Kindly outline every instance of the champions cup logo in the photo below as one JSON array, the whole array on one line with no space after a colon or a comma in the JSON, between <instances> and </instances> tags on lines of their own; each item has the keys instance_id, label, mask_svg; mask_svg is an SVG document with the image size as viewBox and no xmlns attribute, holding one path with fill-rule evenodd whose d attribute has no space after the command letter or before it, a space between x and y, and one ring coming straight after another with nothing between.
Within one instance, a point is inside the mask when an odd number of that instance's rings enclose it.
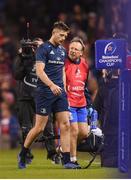
<instances>
[{"instance_id":1,"label":"champions cup logo","mask_svg":"<svg viewBox=\"0 0 131 180\"><path fill-rule=\"evenodd\" d=\"M121 39L111 39L109 40L97 40L95 44L96 62L96 67L99 69L106 69L113 68L113 69L122 68L122 70L125 66L126 58L126 41Z\"/></svg>"},{"instance_id":2,"label":"champions cup logo","mask_svg":"<svg viewBox=\"0 0 131 180\"><path fill-rule=\"evenodd\" d=\"M99 63L105 64L107 68L108 67L112 67L119 63L123 62L122 61L121 57L120 57L118 52L116 55L116 51L117 47L115 43L113 42L108 42L110 43L106 43L108 44L104 46L104 52L99 60Z\"/></svg>"},{"instance_id":3,"label":"champions cup logo","mask_svg":"<svg viewBox=\"0 0 131 180\"><path fill-rule=\"evenodd\" d=\"M108 43L105 47L104 52L104 54L110 56L108 55L113 55L113 54L116 50L116 45L112 42Z\"/></svg>"}]
</instances>

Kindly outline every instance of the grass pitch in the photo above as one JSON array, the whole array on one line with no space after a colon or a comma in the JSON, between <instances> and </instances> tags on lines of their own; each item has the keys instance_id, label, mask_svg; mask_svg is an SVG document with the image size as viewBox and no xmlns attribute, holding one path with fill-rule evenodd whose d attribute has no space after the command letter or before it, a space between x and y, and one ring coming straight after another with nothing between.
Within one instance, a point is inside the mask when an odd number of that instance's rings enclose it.
<instances>
[{"instance_id":1,"label":"grass pitch","mask_svg":"<svg viewBox=\"0 0 131 180\"><path fill-rule=\"evenodd\" d=\"M35 157L31 165L30 165L25 169L21 170L17 168L17 155L19 151L18 149L16 150L0 150L0 179L93 179L101 179L106 178L110 179L117 178L122 178L122 179L126 178L126 174L121 173L115 168L106 168L100 167L100 163L99 156L88 169L74 170L70 170L65 169L60 165L55 165L51 163L51 161L46 159L46 151L42 149L33 149L33 153ZM80 164L84 166L87 164L87 160L88 160L92 157L86 153L79 153L79 156L78 154Z\"/></svg>"}]
</instances>

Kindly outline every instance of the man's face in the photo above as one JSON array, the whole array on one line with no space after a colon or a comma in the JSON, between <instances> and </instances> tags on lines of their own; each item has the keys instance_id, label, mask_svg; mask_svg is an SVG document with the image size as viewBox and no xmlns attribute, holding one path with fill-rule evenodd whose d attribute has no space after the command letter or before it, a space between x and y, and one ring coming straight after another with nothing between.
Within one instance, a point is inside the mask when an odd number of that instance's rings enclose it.
<instances>
[{"instance_id":1,"label":"man's face","mask_svg":"<svg viewBox=\"0 0 131 180\"><path fill-rule=\"evenodd\" d=\"M55 29L53 31L53 37L55 44L60 45L64 42L67 37L68 34L69 33L63 30Z\"/></svg>"},{"instance_id":2,"label":"man's face","mask_svg":"<svg viewBox=\"0 0 131 180\"><path fill-rule=\"evenodd\" d=\"M70 43L69 47L69 51L68 55L70 59L74 61L81 57L83 53L82 46L79 42L73 42L71 43Z\"/></svg>"}]
</instances>

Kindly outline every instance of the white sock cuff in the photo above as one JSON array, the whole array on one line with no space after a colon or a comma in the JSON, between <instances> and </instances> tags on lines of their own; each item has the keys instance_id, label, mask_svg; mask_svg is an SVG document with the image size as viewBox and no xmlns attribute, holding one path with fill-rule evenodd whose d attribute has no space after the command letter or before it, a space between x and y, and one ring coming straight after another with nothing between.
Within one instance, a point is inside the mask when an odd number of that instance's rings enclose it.
<instances>
[{"instance_id":1,"label":"white sock cuff","mask_svg":"<svg viewBox=\"0 0 131 180\"><path fill-rule=\"evenodd\" d=\"M73 162L77 161L77 160L76 156L74 156L69 159Z\"/></svg>"}]
</instances>

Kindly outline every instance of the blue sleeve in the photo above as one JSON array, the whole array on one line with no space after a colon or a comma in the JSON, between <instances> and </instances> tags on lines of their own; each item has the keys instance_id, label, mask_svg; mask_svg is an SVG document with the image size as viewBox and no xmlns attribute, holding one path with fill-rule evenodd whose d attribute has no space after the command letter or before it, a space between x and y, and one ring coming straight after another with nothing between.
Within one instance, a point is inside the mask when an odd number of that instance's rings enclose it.
<instances>
[{"instance_id":1,"label":"blue sleeve","mask_svg":"<svg viewBox=\"0 0 131 180\"><path fill-rule=\"evenodd\" d=\"M66 49L65 51L65 56L64 65L65 65L67 58L68 60L68 55Z\"/></svg>"},{"instance_id":2,"label":"blue sleeve","mask_svg":"<svg viewBox=\"0 0 131 180\"><path fill-rule=\"evenodd\" d=\"M41 61L44 63L46 63L47 59L47 52L46 48L42 45L37 49L36 54L36 62Z\"/></svg>"}]
</instances>

